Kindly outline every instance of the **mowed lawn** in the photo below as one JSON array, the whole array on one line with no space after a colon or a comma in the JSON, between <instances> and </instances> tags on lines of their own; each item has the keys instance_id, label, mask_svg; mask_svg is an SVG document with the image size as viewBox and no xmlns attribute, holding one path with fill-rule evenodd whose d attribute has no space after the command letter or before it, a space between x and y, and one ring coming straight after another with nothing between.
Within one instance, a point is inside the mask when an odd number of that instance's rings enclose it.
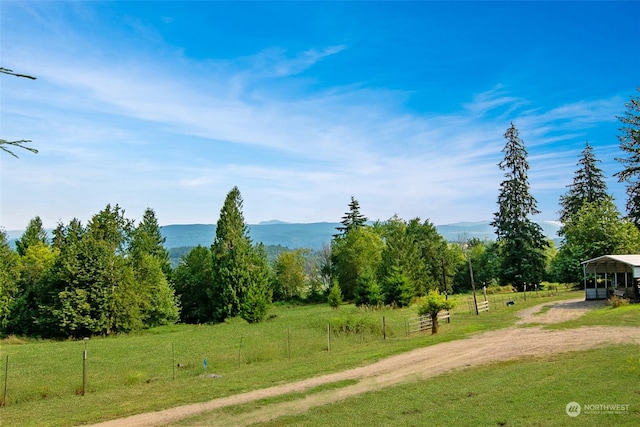
<instances>
[{"instance_id":1,"label":"mowed lawn","mask_svg":"<svg viewBox=\"0 0 640 427\"><path fill-rule=\"evenodd\" d=\"M564 298L580 297L582 293L540 294L536 297L530 294L527 300L517 299L516 306L507 307L496 300L490 312L476 316L468 311L467 296L461 297L450 324L443 323L439 335L417 334L407 336L405 328L406 320L416 315L413 309L366 311L348 305L332 311L327 305L305 306L275 306L268 321L253 326L235 319L221 325L176 325L123 336L59 342L10 339L1 341L0 364L1 391L7 383L6 405L1 410L2 425L74 425L94 422L216 398L358 366L418 347L466 337L473 333L510 326L516 321L516 312L529 306ZM327 323L335 324L360 324L364 333L332 335L328 342ZM82 396L82 354L86 344L88 354L86 395ZM211 378L209 374L216 374L222 378ZM640 315L640 310L626 315Z\"/></svg>"}]
</instances>

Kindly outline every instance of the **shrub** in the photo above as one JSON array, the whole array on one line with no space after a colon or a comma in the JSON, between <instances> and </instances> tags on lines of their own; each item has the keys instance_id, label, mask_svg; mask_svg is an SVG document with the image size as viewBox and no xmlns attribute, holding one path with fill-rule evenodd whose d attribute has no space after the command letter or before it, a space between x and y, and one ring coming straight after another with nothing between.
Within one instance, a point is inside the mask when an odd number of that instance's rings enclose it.
<instances>
[{"instance_id":1,"label":"shrub","mask_svg":"<svg viewBox=\"0 0 640 427\"><path fill-rule=\"evenodd\" d=\"M612 297L608 299L607 304L614 308L625 306L629 305L629 301L627 299L618 297L616 296L612 296Z\"/></svg>"},{"instance_id":2,"label":"shrub","mask_svg":"<svg viewBox=\"0 0 640 427\"><path fill-rule=\"evenodd\" d=\"M334 281L334 282L330 290L328 298L328 302L331 307L335 309L337 309L342 302L342 293L339 285L337 281Z\"/></svg>"},{"instance_id":3,"label":"shrub","mask_svg":"<svg viewBox=\"0 0 640 427\"><path fill-rule=\"evenodd\" d=\"M437 317L439 312L445 310L449 310L455 306L455 302L452 300L447 300L445 296L440 294L437 290L432 290L424 297L419 300L417 310L419 316L430 316L432 323L432 334L436 334L438 331L438 319Z\"/></svg>"}]
</instances>

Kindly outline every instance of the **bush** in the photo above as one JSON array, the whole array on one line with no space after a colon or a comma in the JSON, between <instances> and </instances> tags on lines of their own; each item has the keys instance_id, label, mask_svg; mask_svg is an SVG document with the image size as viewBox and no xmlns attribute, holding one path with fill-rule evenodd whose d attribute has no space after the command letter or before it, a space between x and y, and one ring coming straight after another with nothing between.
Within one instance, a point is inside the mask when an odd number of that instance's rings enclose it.
<instances>
[{"instance_id":1,"label":"bush","mask_svg":"<svg viewBox=\"0 0 640 427\"><path fill-rule=\"evenodd\" d=\"M331 307L335 309L337 309L342 302L342 293L339 285L337 281L334 281L334 282L330 290L330 292L328 296L328 302Z\"/></svg>"},{"instance_id":2,"label":"bush","mask_svg":"<svg viewBox=\"0 0 640 427\"><path fill-rule=\"evenodd\" d=\"M616 296L612 296L612 297L608 299L607 304L614 308L625 306L629 305L629 301L627 299L618 297Z\"/></svg>"},{"instance_id":3,"label":"bush","mask_svg":"<svg viewBox=\"0 0 640 427\"><path fill-rule=\"evenodd\" d=\"M441 295L437 290L431 290L426 296L421 298L418 302L417 311L419 316L429 316L432 323L432 334L438 333L438 320L437 316L440 311L449 310L455 306L455 302L452 300L448 300L445 295Z\"/></svg>"}]
</instances>

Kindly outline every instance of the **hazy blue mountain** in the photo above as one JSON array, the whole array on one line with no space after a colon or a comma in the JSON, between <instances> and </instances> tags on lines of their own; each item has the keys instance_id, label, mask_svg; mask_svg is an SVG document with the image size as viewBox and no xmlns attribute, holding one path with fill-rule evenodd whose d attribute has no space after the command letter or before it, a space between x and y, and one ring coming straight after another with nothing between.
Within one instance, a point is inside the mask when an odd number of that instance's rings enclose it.
<instances>
[{"instance_id":1,"label":"hazy blue mountain","mask_svg":"<svg viewBox=\"0 0 640 427\"><path fill-rule=\"evenodd\" d=\"M495 230L488 222L464 222L446 225L442 225L436 226L439 233L447 240L451 242L457 242L472 238L477 238L481 240L495 240L496 237ZM552 221L535 221L541 226L545 236L555 241L558 246L560 239L557 233L560 228L560 224Z\"/></svg>"},{"instance_id":2,"label":"hazy blue mountain","mask_svg":"<svg viewBox=\"0 0 640 427\"><path fill-rule=\"evenodd\" d=\"M266 245L279 245L293 249L301 247L316 249L320 249L324 243L329 244L341 223L286 223L275 220L249 225L249 235L255 243L261 242ZM193 224L191 225L170 225L161 227L161 231L166 240L166 248L202 246L209 246L213 241L215 234L215 225ZM467 222L436 226L439 233L448 241L455 242L473 238L484 240L495 240L495 232L493 227L488 222ZM560 224L548 221L540 221L541 225L546 236L552 239L558 239L557 232Z\"/></svg>"},{"instance_id":3,"label":"hazy blue mountain","mask_svg":"<svg viewBox=\"0 0 640 427\"><path fill-rule=\"evenodd\" d=\"M278 221L269 221L258 224L248 226L251 239L256 243L260 242L266 245L279 245L291 248L297 248L302 247L307 248L320 249L324 243L329 243L336 232L336 228L340 223L313 223L301 224L285 223ZM210 224L194 224L192 225L170 225L161 227L160 231L166 239L165 247L169 248L180 247L191 247L199 245L207 247L211 245L215 236L216 225Z\"/></svg>"}]
</instances>

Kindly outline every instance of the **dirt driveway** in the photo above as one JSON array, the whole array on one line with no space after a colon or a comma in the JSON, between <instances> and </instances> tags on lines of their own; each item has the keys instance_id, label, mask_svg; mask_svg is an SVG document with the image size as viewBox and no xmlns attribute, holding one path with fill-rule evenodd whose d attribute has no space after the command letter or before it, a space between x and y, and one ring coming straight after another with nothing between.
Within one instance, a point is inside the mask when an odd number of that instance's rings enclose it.
<instances>
[{"instance_id":1,"label":"dirt driveway","mask_svg":"<svg viewBox=\"0 0 640 427\"><path fill-rule=\"evenodd\" d=\"M469 338L430 346L387 358L373 364L344 371L204 402L114 420L95 425L94 427L123 427L167 425L182 419L204 412L284 394L303 391L323 384L350 379L358 380L356 384L342 388L315 393L301 399L264 406L256 411L233 415L222 413L216 415L215 426L240 426L267 421L284 415L302 413L310 408L341 400L352 396L405 382L418 380L438 375L446 371L521 357L589 349L598 346L625 343L640 344L640 327L592 327L566 330L546 331L534 326L524 328L519 326L530 324L555 323L577 318L602 303L575 299L538 305L521 311L518 326L479 334Z\"/></svg>"}]
</instances>

